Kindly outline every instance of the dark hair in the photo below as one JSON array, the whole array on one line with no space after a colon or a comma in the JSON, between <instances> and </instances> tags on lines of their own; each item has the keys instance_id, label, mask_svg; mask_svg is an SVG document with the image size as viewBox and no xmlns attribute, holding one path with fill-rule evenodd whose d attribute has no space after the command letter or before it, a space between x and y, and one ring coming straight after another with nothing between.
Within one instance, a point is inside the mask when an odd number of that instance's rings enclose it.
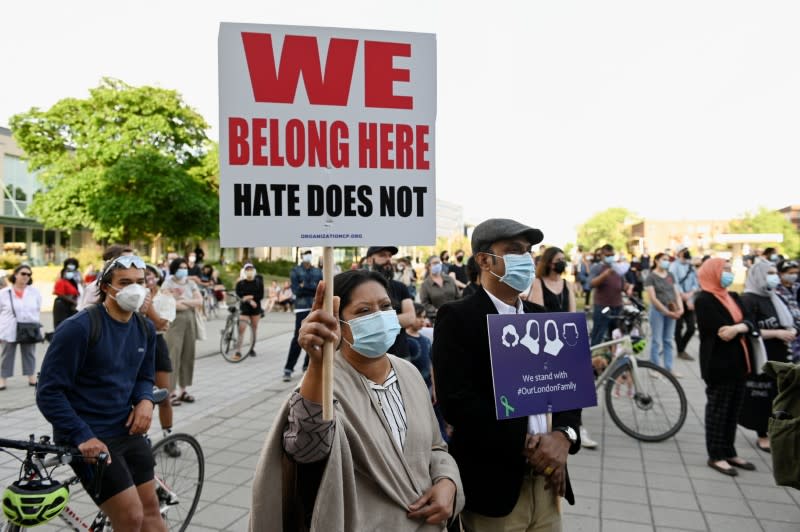
<instances>
[{"instance_id":1,"label":"dark hair","mask_svg":"<svg viewBox=\"0 0 800 532\"><path fill-rule=\"evenodd\" d=\"M117 244L115 244L106 248L101 258L105 261L107 261L117 257L127 252L128 253L133 252L133 250L130 246Z\"/></svg>"},{"instance_id":2,"label":"dark hair","mask_svg":"<svg viewBox=\"0 0 800 532\"><path fill-rule=\"evenodd\" d=\"M414 305L415 316L420 317L418 316L422 316L424 317L426 312L425 309L424 305L423 305L419 303L415 302Z\"/></svg>"},{"instance_id":3,"label":"dark hair","mask_svg":"<svg viewBox=\"0 0 800 532\"><path fill-rule=\"evenodd\" d=\"M179 257L174 259L170 262L169 271L171 275L175 275L181 264L187 264L188 267L188 262L184 257Z\"/></svg>"},{"instance_id":4,"label":"dark hair","mask_svg":"<svg viewBox=\"0 0 800 532\"><path fill-rule=\"evenodd\" d=\"M609 251L614 252L614 247L610 244L605 244L600 248L602 252L607 252Z\"/></svg>"},{"instance_id":5,"label":"dark hair","mask_svg":"<svg viewBox=\"0 0 800 532\"><path fill-rule=\"evenodd\" d=\"M470 283L476 283L479 277L480 273L480 269L478 266L474 255L471 255L467 261L465 269L466 275Z\"/></svg>"},{"instance_id":6,"label":"dark hair","mask_svg":"<svg viewBox=\"0 0 800 532\"><path fill-rule=\"evenodd\" d=\"M442 260L444 263L444 257L447 256L449 257L449 253L450 254L448 250L444 250L440 252L439 256L440 260Z\"/></svg>"},{"instance_id":7,"label":"dark hair","mask_svg":"<svg viewBox=\"0 0 800 532\"><path fill-rule=\"evenodd\" d=\"M74 264L76 271L79 267L79 262L76 258L70 257L66 259L63 262L64 269L67 269L68 265L72 264L73 266Z\"/></svg>"},{"instance_id":8,"label":"dark hair","mask_svg":"<svg viewBox=\"0 0 800 532\"><path fill-rule=\"evenodd\" d=\"M16 282L16 274L20 272L23 268L29 270L31 274L28 278L27 285L32 285L32 269L30 265L26 263L22 263L13 270L13 274L9 278L12 284Z\"/></svg>"},{"instance_id":9,"label":"dark hair","mask_svg":"<svg viewBox=\"0 0 800 532\"><path fill-rule=\"evenodd\" d=\"M107 260L97 278L97 294L99 302L102 303L106 300L106 292L101 289L102 285L110 285L113 275L113 271L125 268L120 264L115 264L114 261L122 255L117 256Z\"/></svg>"},{"instance_id":10,"label":"dark hair","mask_svg":"<svg viewBox=\"0 0 800 532\"><path fill-rule=\"evenodd\" d=\"M386 291L388 296L388 281L379 273L369 270L358 269L356 270L351 270L338 274L334 278L334 295L340 297L340 316L343 309L350 303L353 290L362 284L372 281L381 285Z\"/></svg>"},{"instance_id":11,"label":"dark hair","mask_svg":"<svg viewBox=\"0 0 800 532\"><path fill-rule=\"evenodd\" d=\"M779 272L783 272L787 270L792 268L796 268L800 267L800 266L797 261L786 259L788 260L784 260L779 263L778 268Z\"/></svg>"},{"instance_id":12,"label":"dark hair","mask_svg":"<svg viewBox=\"0 0 800 532\"><path fill-rule=\"evenodd\" d=\"M658 262L662 257L667 256L668 256L666 253L660 252L656 254L653 259L656 264L658 264Z\"/></svg>"},{"instance_id":13,"label":"dark hair","mask_svg":"<svg viewBox=\"0 0 800 532\"><path fill-rule=\"evenodd\" d=\"M557 247L553 246L546 249L541 256L536 267L535 275L540 278L544 277L550 273L551 268L550 264L555 256L559 253L563 253L563 251Z\"/></svg>"},{"instance_id":14,"label":"dark hair","mask_svg":"<svg viewBox=\"0 0 800 532\"><path fill-rule=\"evenodd\" d=\"M762 253L762 257L763 256L769 257L772 254L777 252L776 248L774 247L766 247Z\"/></svg>"}]
</instances>

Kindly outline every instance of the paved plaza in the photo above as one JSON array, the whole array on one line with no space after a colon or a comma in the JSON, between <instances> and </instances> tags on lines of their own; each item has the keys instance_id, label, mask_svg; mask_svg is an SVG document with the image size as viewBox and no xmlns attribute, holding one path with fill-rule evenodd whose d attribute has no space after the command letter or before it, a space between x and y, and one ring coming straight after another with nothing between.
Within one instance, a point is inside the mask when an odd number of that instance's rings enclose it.
<instances>
[{"instance_id":1,"label":"paved plaza","mask_svg":"<svg viewBox=\"0 0 800 532\"><path fill-rule=\"evenodd\" d=\"M707 468L702 421L705 399L697 362L678 361L675 369L684 375L682 382L690 403L687 422L677 436L662 443L641 443L621 433L601 407L584 410L584 423L601 446L596 450L584 450L569 459L569 469L576 495L576 506L564 505L564 530L594 532L684 531L771 532L800 530L800 491L774 486L770 456L754 447L755 433L741 429L737 438L739 454L757 465L757 472L743 471L733 479ZM261 323L256 357L237 364L226 363L216 351L222 319L209 322L207 341L199 342L193 393L198 401L175 407L175 430L195 435L203 446L206 460L205 481L201 501L189 530L246 531L253 470L262 442L278 408L298 379L288 383L281 382L281 373L294 323L293 314L271 313ZM7 391L0 392L0 437L17 438L49 433L49 427L34 405L33 391L22 376L9 379ZM0 479L4 485L17 477L17 466L9 455L0 455ZM91 507L79 499L76 505L91 513ZM45 346L39 346L36 359L40 362ZM696 339L690 346L689 353L697 353ZM161 435L157 427L150 432L156 440ZM49 525L37 528L42 531L59 530ZM44 321L51 320L50 314L43 314Z\"/></svg>"}]
</instances>

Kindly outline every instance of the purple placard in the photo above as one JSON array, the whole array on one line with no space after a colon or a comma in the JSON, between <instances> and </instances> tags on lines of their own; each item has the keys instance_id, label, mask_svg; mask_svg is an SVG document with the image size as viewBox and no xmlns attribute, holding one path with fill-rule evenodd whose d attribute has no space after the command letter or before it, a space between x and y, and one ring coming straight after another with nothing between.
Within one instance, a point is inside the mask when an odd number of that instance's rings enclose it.
<instances>
[{"instance_id":1,"label":"purple placard","mask_svg":"<svg viewBox=\"0 0 800 532\"><path fill-rule=\"evenodd\" d=\"M586 319L584 313L537 313L529 314L487 315L497 420L596 406L597 400L589 346Z\"/></svg>"}]
</instances>

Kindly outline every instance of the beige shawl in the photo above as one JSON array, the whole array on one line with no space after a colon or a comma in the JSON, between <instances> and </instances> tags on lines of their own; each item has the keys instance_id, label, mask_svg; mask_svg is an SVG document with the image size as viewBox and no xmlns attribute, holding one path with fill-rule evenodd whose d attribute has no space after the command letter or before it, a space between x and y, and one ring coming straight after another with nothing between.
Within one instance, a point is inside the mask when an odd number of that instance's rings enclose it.
<instances>
[{"instance_id":1,"label":"beige shawl","mask_svg":"<svg viewBox=\"0 0 800 532\"><path fill-rule=\"evenodd\" d=\"M337 352L334 363L335 438L319 487L311 521L311 532L388 530L395 531L435 531L443 528L407 518L408 506L422 495L438 478L447 477L457 485L456 514L464 507L464 496L458 468L441 437L428 390L417 369L407 361L388 355L397 375L408 420L407 436L404 450L397 446L381 409L368 387L366 380ZM251 532L270 532L283 530L283 498L282 481L284 454L281 442L288 415L288 399L276 417L261 453L253 481L252 506L249 528Z\"/></svg>"}]
</instances>

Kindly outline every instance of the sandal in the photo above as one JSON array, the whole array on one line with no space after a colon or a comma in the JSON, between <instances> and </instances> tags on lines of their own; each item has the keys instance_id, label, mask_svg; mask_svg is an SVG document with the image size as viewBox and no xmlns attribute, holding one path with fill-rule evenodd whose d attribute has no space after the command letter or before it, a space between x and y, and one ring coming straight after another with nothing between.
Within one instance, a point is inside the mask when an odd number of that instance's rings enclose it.
<instances>
[{"instance_id":1,"label":"sandal","mask_svg":"<svg viewBox=\"0 0 800 532\"><path fill-rule=\"evenodd\" d=\"M185 391L180 395L179 400L184 402L191 403L195 402L195 398L189 394Z\"/></svg>"},{"instance_id":2,"label":"sandal","mask_svg":"<svg viewBox=\"0 0 800 532\"><path fill-rule=\"evenodd\" d=\"M178 406L182 404L182 401L178 398L176 394L171 394L170 397L170 404L173 406Z\"/></svg>"}]
</instances>

